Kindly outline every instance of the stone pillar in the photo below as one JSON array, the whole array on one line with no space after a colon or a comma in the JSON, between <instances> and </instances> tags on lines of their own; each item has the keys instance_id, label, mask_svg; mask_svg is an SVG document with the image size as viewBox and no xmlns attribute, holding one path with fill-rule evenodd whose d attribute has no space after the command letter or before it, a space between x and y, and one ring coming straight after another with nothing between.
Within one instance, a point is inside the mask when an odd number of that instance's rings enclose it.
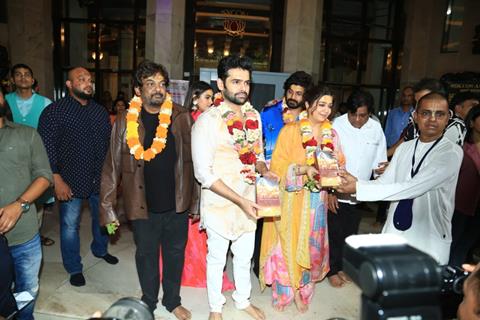
<instances>
[{"instance_id":1,"label":"stone pillar","mask_svg":"<svg viewBox=\"0 0 480 320\"><path fill-rule=\"evenodd\" d=\"M283 72L294 72L298 70L302 70L311 74L316 82L320 79L321 57L321 41L323 10L323 0L286 0L285 9L284 38L282 60L282 66Z\"/></svg>"},{"instance_id":2,"label":"stone pillar","mask_svg":"<svg viewBox=\"0 0 480 320\"><path fill-rule=\"evenodd\" d=\"M17 0L15 1L7 1L8 22L7 27L8 36L7 43L11 64L23 63L28 65L32 68L35 78L38 80L40 88L40 94L53 98L54 77L53 72L53 42L51 0Z\"/></svg>"},{"instance_id":3,"label":"stone pillar","mask_svg":"<svg viewBox=\"0 0 480 320\"><path fill-rule=\"evenodd\" d=\"M480 61L480 55L476 55L472 54L472 40L475 34L475 26L479 24L480 18L480 2L477 0L464 0L463 28L461 37L458 40L460 43L458 52L450 53L441 53L441 46L446 10L446 2L440 2L440 6L436 0L405 0L406 25L404 47L403 49L404 53L402 60L401 83L414 83L424 77L429 77L438 78L447 73L452 73L468 71L478 72Z\"/></svg>"},{"instance_id":4,"label":"stone pillar","mask_svg":"<svg viewBox=\"0 0 480 320\"><path fill-rule=\"evenodd\" d=\"M157 0L155 1L147 1L146 34L146 58L162 64L166 67L169 72L171 79L183 79L184 31L185 0Z\"/></svg>"}]
</instances>

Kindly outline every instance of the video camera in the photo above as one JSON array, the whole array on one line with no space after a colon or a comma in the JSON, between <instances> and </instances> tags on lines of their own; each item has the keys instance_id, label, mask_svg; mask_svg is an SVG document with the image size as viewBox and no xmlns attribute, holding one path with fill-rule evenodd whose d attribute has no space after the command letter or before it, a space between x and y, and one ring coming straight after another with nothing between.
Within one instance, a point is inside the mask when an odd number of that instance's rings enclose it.
<instances>
[{"instance_id":1,"label":"video camera","mask_svg":"<svg viewBox=\"0 0 480 320\"><path fill-rule=\"evenodd\" d=\"M448 266L444 267L440 266L431 256L408 245L404 239L398 236L390 234L377 234L373 235L358 235L347 237L345 246L343 260L344 271L350 276L355 284L362 290L361 301L361 320L410 319L414 320L454 318L461 299L463 283L469 273L457 268Z\"/></svg>"}]
</instances>

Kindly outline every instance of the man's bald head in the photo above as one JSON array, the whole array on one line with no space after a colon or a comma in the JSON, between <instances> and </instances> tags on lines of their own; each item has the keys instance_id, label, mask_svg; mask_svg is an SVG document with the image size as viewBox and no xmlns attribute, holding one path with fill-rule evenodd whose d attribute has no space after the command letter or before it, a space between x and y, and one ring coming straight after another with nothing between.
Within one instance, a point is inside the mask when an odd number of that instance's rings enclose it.
<instances>
[{"instance_id":1,"label":"man's bald head","mask_svg":"<svg viewBox=\"0 0 480 320\"><path fill-rule=\"evenodd\" d=\"M82 105L87 104L88 100L92 98L94 93L93 80L89 71L82 67L77 67L72 69L68 73L67 78L66 85L69 90L70 95L80 102Z\"/></svg>"},{"instance_id":2,"label":"man's bald head","mask_svg":"<svg viewBox=\"0 0 480 320\"><path fill-rule=\"evenodd\" d=\"M79 74L86 73L90 74L88 70L82 67L76 67L69 70L67 76L67 80L73 81L72 80Z\"/></svg>"},{"instance_id":3,"label":"man's bald head","mask_svg":"<svg viewBox=\"0 0 480 320\"><path fill-rule=\"evenodd\" d=\"M447 98L443 95L439 93L435 92L432 92L424 96L418 101L416 109L418 110L422 102L429 101L435 101L439 104L443 105L447 105L446 106L448 112L448 102Z\"/></svg>"}]
</instances>

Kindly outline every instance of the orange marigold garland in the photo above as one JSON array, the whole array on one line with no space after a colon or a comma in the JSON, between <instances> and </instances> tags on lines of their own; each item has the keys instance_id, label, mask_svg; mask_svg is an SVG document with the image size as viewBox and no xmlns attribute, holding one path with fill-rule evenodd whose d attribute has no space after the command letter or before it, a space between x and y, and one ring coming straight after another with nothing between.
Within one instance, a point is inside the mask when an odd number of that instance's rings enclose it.
<instances>
[{"instance_id":1,"label":"orange marigold garland","mask_svg":"<svg viewBox=\"0 0 480 320\"><path fill-rule=\"evenodd\" d=\"M173 107L173 103L170 94L167 93L165 100L162 105L158 114L159 122L152 144L149 149L145 150L139 138L138 127L139 125L138 120L142 107L142 102L141 98L136 96L130 101L128 111L126 117L127 122L126 125L126 136L127 144L130 150L130 153L138 160L150 161L158 154L162 152L166 145L168 128L171 122L171 116Z\"/></svg>"}]
</instances>

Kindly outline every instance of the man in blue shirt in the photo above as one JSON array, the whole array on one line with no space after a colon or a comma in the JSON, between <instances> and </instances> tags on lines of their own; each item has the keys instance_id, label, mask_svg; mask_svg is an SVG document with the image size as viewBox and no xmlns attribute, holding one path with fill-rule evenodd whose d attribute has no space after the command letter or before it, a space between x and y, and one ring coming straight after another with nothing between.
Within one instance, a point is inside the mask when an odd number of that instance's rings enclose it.
<instances>
[{"instance_id":1,"label":"man in blue shirt","mask_svg":"<svg viewBox=\"0 0 480 320\"><path fill-rule=\"evenodd\" d=\"M269 162L274 149L277 138L280 131L286 123L296 121L301 111L304 111L304 93L313 85L312 76L303 71L298 71L290 75L285 82L283 87L284 91L284 97L281 99L271 101L264 107L261 113L262 130L265 150L265 159Z\"/></svg>"},{"instance_id":2,"label":"man in blue shirt","mask_svg":"<svg viewBox=\"0 0 480 320\"><path fill-rule=\"evenodd\" d=\"M91 246L91 250L94 256L102 258L109 264L116 264L119 260L107 253L108 237L105 231L101 229L99 222L99 195L102 166L109 144L111 129L109 116L105 108L97 103L92 98L94 93L92 77L86 69L78 67L69 71L66 83L69 92L68 96L48 106L41 115L38 130L44 142L53 173L56 198L60 201L60 230L61 250L64 267L70 275L70 283L75 286L81 286L85 285L80 254L80 246L79 231L80 217L83 200L89 200L92 225L93 240Z\"/></svg>"},{"instance_id":3,"label":"man in blue shirt","mask_svg":"<svg viewBox=\"0 0 480 320\"><path fill-rule=\"evenodd\" d=\"M410 114L414 111L414 103L415 103L413 87L407 86L403 89L400 101L400 106L390 110L388 113L388 115L385 127L385 134L388 148L395 144L398 140L404 128L407 126Z\"/></svg>"}]
</instances>

